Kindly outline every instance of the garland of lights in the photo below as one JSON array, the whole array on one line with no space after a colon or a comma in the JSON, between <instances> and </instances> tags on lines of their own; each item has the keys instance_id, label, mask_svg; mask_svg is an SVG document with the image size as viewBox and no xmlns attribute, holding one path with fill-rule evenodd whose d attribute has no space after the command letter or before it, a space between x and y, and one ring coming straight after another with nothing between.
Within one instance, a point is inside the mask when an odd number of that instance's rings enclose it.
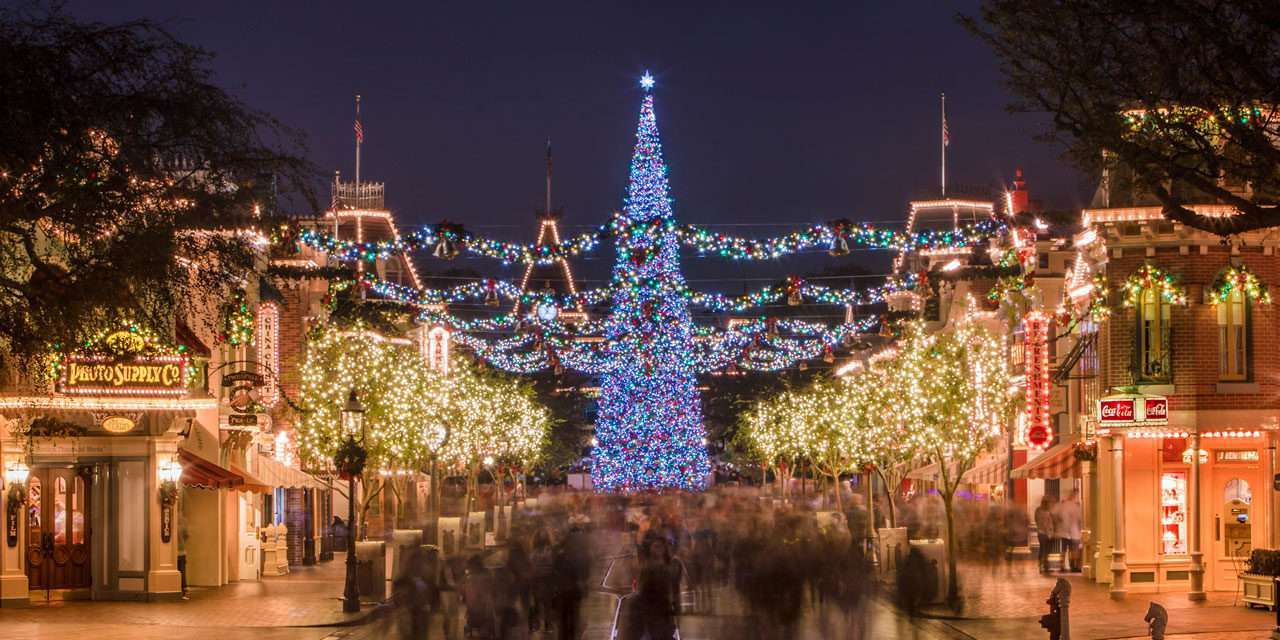
<instances>
[{"instance_id":1,"label":"garland of lights","mask_svg":"<svg viewBox=\"0 0 1280 640\"><path fill-rule=\"evenodd\" d=\"M1132 307L1137 305L1143 292L1153 287L1157 288L1159 293L1165 302L1177 305L1185 305L1187 301L1187 294L1185 288L1181 286L1179 278L1162 270L1158 267L1150 263L1146 263L1127 278L1123 288L1125 295L1125 307Z\"/></svg>"},{"instance_id":2,"label":"garland of lights","mask_svg":"<svg viewBox=\"0 0 1280 640\"><path fill-rule=\"evenodd\" d=\"M456 224L441 223L393 240L362 242L339 240L318 229L302 230L298 242L342 261L371 261L409 252L430 251L438 258L451 259L463 251L480 256L499 260L504 264L547 265L594 250L605 236L611 235L632 247L640 238L674 233L682 245L695 249L699 255L712 255L735 260L771 260L815 248L825 249L833 256L847 255L851 247L899 251L955 249L978 244L1005 229L1002 222L987 220L956 230L924 230L915 234L844 220L812 225L803 230L775 238L753 239L720 234L696 225L679 225L672 220L639 222L618 218L606 228L580 235L557 244L518 244L477 237ZM309 275L304 268L287 273L302 276Z\"/></svg>"},{"instance_id":3,"label":"garland of lights","mask_svg":"<svg viewBox=\"0 0 1280 640\"><path fill-rule=\"evenodd\" d=\"M233 290L223 308L223 324L222 331L218 337L218 342L235 346L244 345L250 345L254 344L255 322L254 313L247 301L245 292L243 288L238 288Z\"/></svg>"},{"instance_id":4,"label":"garland of lights","mask_svg":"<svg viewBox=\"0 0 1280 640\"><path fill-rule=\"evenodd\" d=\"M583 234L556 244L524 245L477 237L456 224L444 222L408 234L400 239L369 242L357 242L337 239L318 229L308 229L301 232L298 240L304 245L327 254L341 261L372 261L406 253L429 250L437 257L450 260L463 252L499 260L505 264L526 264L547 265L591 251L597 246L603 235L601 231Z\"/></svg>"},{"instance_id":5,"label":"garland of lights","mask_svg":"<svg viewBox=\"0 0 1280 640\"><path fill-rule=\"evenodd\" d=\"M1207 292L1211 302L1215 305L1226 301L1234 290L1241 290L1248 299L1264 304L1271 304L1271 298L1267 285L1261 282L1257 276L1244 264L1237 267L1232 265L1221 271L1210 286Z\"/></svg>"}]
</instances>

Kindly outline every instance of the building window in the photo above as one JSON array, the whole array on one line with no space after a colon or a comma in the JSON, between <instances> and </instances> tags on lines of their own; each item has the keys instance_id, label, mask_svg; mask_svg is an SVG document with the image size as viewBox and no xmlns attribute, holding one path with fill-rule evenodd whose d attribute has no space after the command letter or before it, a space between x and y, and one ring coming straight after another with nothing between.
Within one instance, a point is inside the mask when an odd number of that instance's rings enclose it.
<instances>
[{"instance_id":1,"label":"building window","mask_svg":"<svg viewBox=\"0 0 1280 640\"><path fill-rule=\"evenodd\" d=\"M1170 340L1170 305L1161 294L1159 288L1154 286L1143 289L1139 295L1138 316L1138 354L1139 376L1140 381L1155 382L1169 381L1171 375Z\"/></svg>"},{"instance_id":2,"label":"building window","mask_svg":"<svg viewBox=\"0 0 1280 640\"><path fill-rule=\"evenodd\" d=\"M1163 554L1183 554L1187 552L1187 494L1186 471L1170 471L1161 474L1161 548Z\"/></svg>"},{"instance_id":3,"label":"building window","mask_svg":"<svg viewBox=\"0 0 1280 640\"><path fill-rule=\"evenodd\" d=\"M1216 306L1220 352L1219 363L1220 380L1245 380L1248 376L1247 328L1248 324L1246 298L1243 290L1235 287Z\"/></svg>"}]
</instances>

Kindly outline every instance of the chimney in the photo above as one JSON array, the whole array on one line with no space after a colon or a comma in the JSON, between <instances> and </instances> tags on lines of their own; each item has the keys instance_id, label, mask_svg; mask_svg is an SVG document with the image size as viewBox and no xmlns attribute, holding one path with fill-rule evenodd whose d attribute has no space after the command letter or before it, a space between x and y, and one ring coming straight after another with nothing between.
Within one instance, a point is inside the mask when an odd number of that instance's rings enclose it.
<instances>
[{"instance_id":1,"label":"chimney","mask_svg":"<svg viewBox=\"0 0 1280 640\"><path fill-rule=\"evenodd\" d=\"M1020 214L1030 210L1030 206L1029 195L1021 168L1017 168L1010 195L1012 211L1010 213L1014 215Z\"/></svg>"}]
</instances>

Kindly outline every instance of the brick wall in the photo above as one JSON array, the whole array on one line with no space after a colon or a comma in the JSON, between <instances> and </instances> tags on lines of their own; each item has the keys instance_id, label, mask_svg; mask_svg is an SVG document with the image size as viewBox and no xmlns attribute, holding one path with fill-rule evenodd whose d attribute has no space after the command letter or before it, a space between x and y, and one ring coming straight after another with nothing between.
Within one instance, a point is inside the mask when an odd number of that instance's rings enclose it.
<instances>
[{"instance_id":1,"label":"brick wall","mask_svg":"<svg viewBox=\"0 0 1280 640\"><path fill-rule=\"evenodd\" d=\"M1192 245L1183 249L1177 246L1157 247L1154 255L1147 256L1145 248L1124 248L1120 257L1110 256L1106 269L1111 295L1112 315L1103 335L1100 356L1104 365L1104 386L1112 388L1132 383L1133 350L1136 346L1136 309L1124 307L1123 283L1148 260L1165 271L1180 276L1188 295L1188 304L1171 308L1171 360L1173 392L1170 396L1170 410L1274 409L1278 406L1280 358L1276 348L1278 324L1275 305L1251 303L1250 322L1250 377L1244 382L1258 385L1255 393L1219 393L1219 344L1216 308L1204 302L1204 294L1222 269L1230 266L1233 255L1228 247L1210 244L1202 255L1200 247ZM1262 248L1244 247L1234 256L1255 273L1262 282L1274 286L1280 283L1280 257L1265 254ZM1212 425L1226 427L1242 427L1248 425Z\"/></svg>"}]
</instances>

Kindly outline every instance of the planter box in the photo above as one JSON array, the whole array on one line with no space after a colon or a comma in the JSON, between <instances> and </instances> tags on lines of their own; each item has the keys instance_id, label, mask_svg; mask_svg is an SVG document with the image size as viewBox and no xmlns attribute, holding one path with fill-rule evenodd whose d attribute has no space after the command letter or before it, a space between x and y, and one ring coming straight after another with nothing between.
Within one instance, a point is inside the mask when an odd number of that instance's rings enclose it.
<instances>
[{"instance_id":1,"label":"planter box","mask_svg":"<svg viewBox=\"0 0 1280 640\"><path fill-rule=\"evenodd\" d=\"M1239 576L1243 592L1243 599L1247 607L1257 605L1272 609L1276 608L1276 600L1275 577L1266 575L1247 573L1241 573Z\"/></svg>"}]
</instances>

